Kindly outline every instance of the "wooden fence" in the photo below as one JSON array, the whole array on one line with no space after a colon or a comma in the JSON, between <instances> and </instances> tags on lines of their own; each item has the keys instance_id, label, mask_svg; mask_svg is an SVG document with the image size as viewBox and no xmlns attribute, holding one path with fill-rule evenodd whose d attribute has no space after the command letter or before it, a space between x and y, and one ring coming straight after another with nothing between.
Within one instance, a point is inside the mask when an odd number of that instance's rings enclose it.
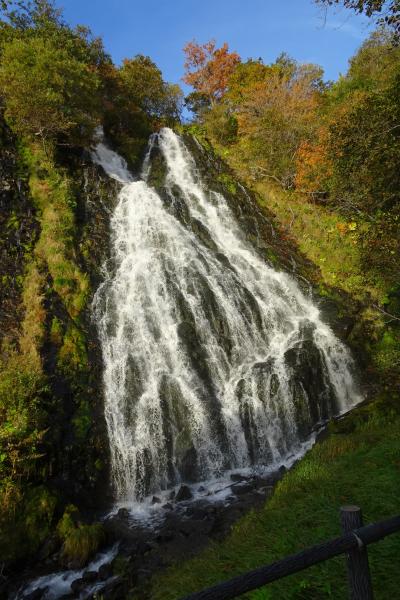
<instances>
[{"instance_id":1,"label":"wooden fence","mask_svg":"<svg viewBox=\"0 0 400 600\"><path fill-rule=\"evenodd\" d=\"M349 597L353 600L373 600L373 592L368 561L367 546L380 540L387 536L400 531L400 515L383 521L363 526L361 509L356 506L345 506L340 509L341 524L343 535L306 549L301 552L289 556L279 561L246 573L207 589L188 596L182 600L228 600L305 569L339 555L347 554L347 565L349 589Z\"/></svg>"}]
</instances>

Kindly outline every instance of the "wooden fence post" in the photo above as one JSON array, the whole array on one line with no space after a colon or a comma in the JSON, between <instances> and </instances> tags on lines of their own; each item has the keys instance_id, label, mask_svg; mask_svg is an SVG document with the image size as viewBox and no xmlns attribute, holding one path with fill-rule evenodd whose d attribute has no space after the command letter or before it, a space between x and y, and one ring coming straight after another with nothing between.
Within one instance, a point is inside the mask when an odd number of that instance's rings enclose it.
<instances>
[{"instance_id":1,"label":"wooden fence post","mask_svg":"<svg viewBox=\"0 0 400 600\"><path fill-rule=\"evenodd\" d=\"M347 563L350 600L373 600L373 593L369 567L367 549L363 544L361 539L354 534L358 543L358 547L347 552ZM350 505L341 507L340 511L342 530L344 534L350 533L354 530L362 527L363 523L361 510L359 507Z\"/></svg>"}]
</instances>

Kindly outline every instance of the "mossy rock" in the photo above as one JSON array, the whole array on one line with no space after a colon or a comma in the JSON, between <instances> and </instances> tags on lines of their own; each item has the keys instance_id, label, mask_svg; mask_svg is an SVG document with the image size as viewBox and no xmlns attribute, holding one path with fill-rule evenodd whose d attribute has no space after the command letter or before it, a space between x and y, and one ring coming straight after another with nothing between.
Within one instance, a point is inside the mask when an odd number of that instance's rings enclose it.
<instances>
[{"instance_id":1,"label":"mossy rock","mask_svg":"<svg viewBox=\"0 0 400 600\"><path fill-rule=\"evenodd\" d=\"M237 183L233 177L227 173L223 173L219 175L218 174L217 180L227 189L230 194L235 195L237 192Z\"/></svg>"}]
</instances>

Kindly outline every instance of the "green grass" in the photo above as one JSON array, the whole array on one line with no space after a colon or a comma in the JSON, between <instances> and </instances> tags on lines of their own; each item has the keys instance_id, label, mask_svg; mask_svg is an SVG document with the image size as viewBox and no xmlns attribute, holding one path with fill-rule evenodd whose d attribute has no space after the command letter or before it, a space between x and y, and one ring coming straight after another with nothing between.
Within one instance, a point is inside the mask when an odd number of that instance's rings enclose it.
<instances>
[{"instance_id":1,"label":"green grass","mask_svg":"<svg viewBox=\"0 0 400 600\"><path fill-rule=\"evenodd\" d=\"M380 408L371 410L371 406L357 410L337 427L333 426L327 439L316 445L298 465L286 475L278 485L273 496L262 510L249 513L234 526L230 535L222 542L213 544L196 558L178 565L154 578L150 596L152 600L174 600L247 571L280 559L292 553L340 534L339 507L344 504L358 504L363 508L365 522L370 522L388 517L400 512L400 416L383 403ZM267 599L280 600L322 600L326 598L347 599L345 559L339 557L243 596L255 600ZM370 562L376 600L397 597L400 584L398 561L400 553L400 533L371 546L369 550Z\"/></svg>"},{"instance_id":2,"label":"green grass","mask_svg":"<svg viewBox=\"0 0 400 600\"><path fill-rule=\"evenodd\" d=\"M33 146L24 150L24 156L30 173L29 184L33 200L38 211L41 230L41 234L35 249L35 254L47 264L54 290L61 298L67 311L72 319L77 319L86 305L90 289L88 276L79 267L75 247L76 224L74 211L76 202L72 188L72 183L66 173L56 167L54 161L49 157L45 155L39 146Z\"/></svg>"},{"instance_id":3,"label":"green grass","mask_svg":"<svg viewBox=\"0 0 400 600\"><path fill-rule=\"evenodd\" d=\"M71 563L72 567L79 568L83 567L96 552L104 541L104 531L101 523L85 524L80 522L79 513L74 505L68 505L62 518L57 525L57 532L59 536L63 541L62 554L62 560L67 565Z\"/></svg>"},{"instance_id":4,"label":"green grass","mask_svg":"<svg viewBox=\"0 0 400 600\"><path fill-rule=\"evenodd\" d=\"M368 226L361 221L347 221L337 213L330 209L310 202L298 193L284 191L267 183L263 182L255 185L255 189L259 194L259 204L273 211L286 235L294 239L302 253L320 268L322 277L325 283L330 286L339 287L359 299L364 299L368 293L378 302L384 297L387 291L383 284L376 280L372 284L365 276L362 271L359 244L359 234Z\"/></svg>"}]
</instances>

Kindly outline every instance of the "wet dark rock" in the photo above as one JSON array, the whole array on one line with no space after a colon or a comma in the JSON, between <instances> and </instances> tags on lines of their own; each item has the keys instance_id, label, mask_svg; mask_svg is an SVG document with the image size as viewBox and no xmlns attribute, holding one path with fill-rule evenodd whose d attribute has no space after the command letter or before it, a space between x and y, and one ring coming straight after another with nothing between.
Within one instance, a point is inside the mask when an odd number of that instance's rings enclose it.
<instances>
[{"instance_id":1,"label":"wet dark rock","mask_svg":"<svg viewBox=\"0 0 400 600\"><path fill-rule=\"evenodd\" d=\"M261 486L257 488L257 491L262 494L266 497L268 497L271 495L272 495L274 487L270 485L268 486Z\"/></svg>"},{"instance_id":2,"label":"wet dark rock","mask_svg":"<svg viewBox=\"0 0 400 600\"><path fill-rule=\"evenodd\" d=\"M89 583L95 581L98 577L98 572L96 571L87 571L82 575L82 579L86 582Z\"/></svg>"},{"instance_id":3,"label":"wet dark rock","mask_svg":"<svg viewBox=\"0 0 400 600\"><path fill-rule=\"evenodd\" d=\"M233 493L239 496L251 492L254 488L254 483L244 482L243 483L239 483L232 486L232 489L231 487Z\"/></svg>"},{"instance_id":4,"label":"wet dark rock","mask_svg":"<svg viewBox=\"0 0 400 600\"><path fill-rule=\"evenodd\" d=\"M74 594L80 594L87 586L88 582L84 581L83 577L75 580L71 583L71 589Z\"/></svg>"},{"instance_id":5,"label":"wet dark rock","mask_svg":"<svg viewBox=\"0 0 400 600\"><path fill-rule=\"evenodd\" d=\"M38 588L29 594L25 596L24 597L25 600L41 600L49 589L48 587L43 587L45 588Z\"/></svg>"},{"instance_id":6,"label":"wet dark rock","mask_svg":"<svg viewBox=\"0 0 400 600\"><path fill-rule=\"evenodd\" d=\"M280 468L275 471L259 478L258 479L258 487L268 487L272 489L277 482L283 477L287 470L287 468L283 464Z\"/></svg>"},{"instance_id":7,"label":"wet dark rock","mask_svg":"<svg viewBox=\"0 0 400 600\"><path fill-rule=\"evenodd\" d=\"M158 536L157 537L157 542L164 543L173 540L177 533L177 532L172 529L168 529L166 530L162 530Z\"/></svg>"},{"instance_id":8,"label":"wet dark rock","mask_svg":"<svg viewBox=\"0 0 400 600\"><path fill-rule=\"evenodd\" d=\"M117 516L119 519L123 519L125 520L129 519L130 515L130 513L128 509L126 508L120 508L118 511Z\"/></svg>"},{"instance_id":9,"label":"wet dark rock","mask_svg":"<svg viewBox=\"0 0 400 600\"><path fill-rule=\"evenodd\" d=\"M173 505L171 503L167 503L162 506L162 508L165 510L173 510Z\"/></svg>"},{"instance_id":10,"label":"wet dark rock","mask_svg":"<svg viewBox=\"0 0 400 600\"><path fill-rule=\"evenodd\" d=\"M137 545L136 548L137 553L140 555L146 554L147 552L151 551L153 547L152 546L151 544L143 540L140 540Z\"/></svg>"},{"instance_id":11,"label":"wet dark rock","mask_svg":"<svg viewBox=\"0 0 400 600\"><path fill-rule=\"evenodd\" d=\"M98 571L98 577L100 580L104 580L109 578L112 574L112 567L111 563L109 563L101 565Z\"/></svg>"},{"instance_id":12,"label":"wet dark rock","mask_svg":"<svg viewBox=\"0 0 400 600\"><path fill-rule=\"evenodd\" d=\"M232 269L232 266L228 258L223 254L219 252L217 253L216 254L216 258L221 262L223 266L227 268Z\"/></svg>"},{"instance_id":13,"label":"wet dark rock","mask_svg":"<svg viewBox=\"0 0 400 600\"><path fill-rule=\"evenodd\" d=\"M134 529L130 527L128 521L125 519L119 519L118 517L114 517L106 520L103 525L104 530L110 543L121 540L132 543L137 541L137 533Z\"/></svg>"},{"instance_id":14,"label":"wet dark rock","mask_svg":"<svg viewBox=\"0 0 400 600\"><path fill-rule=\"evenodd\" d=\"M183 455L181 460L180 471L182 477L187 481L195 482L196 478L196 473L197 471L196 466L198 462L197 452L193 445L189 447Z\"/></svg>"},{"instance_id":15,"label":"wet dark rock","mask_svg":"<svg viewBox=\"0 0 400 600\"><path fill-rule=\"evenodd\" d=\"M190 514L191 518L195 519L202 520L208 517L209 513L203 508L195 508Z\"/></svg>"},{"instance_id":16,"label":"wet dark rock","mask_svg":"<svg viewBox=\"0 0 400 600\"><path fill-rule=\"evenodd\" d=\"M296 415L296 423L300 439L307 439L316 423L324 422L338 412L337 401L332 389L327 384L326 365L323 357L312 339L312 327L305 323L303 329L304 339L285 353L285 361L288 371Z\"/></svg>"},{"instance_id":17,"label":"wet dark rock","mask_svg":"<svg viewBox=\"0 0 400 600\"><path fill-rule=\"evenodd\" d=\"M207 489L203 486L199 486L198 490L196 491L200 492L200 493L205 491Z\"/></svg>"},{"instance_id":18,"label":"wet dark rock","mask_svg":"<svg viewBox=\"0 0 400 600\"><path fill-rule=\"evenodd\" d=\"M79 594L85 590L88 587L99 579L99 574L95 571L86 571L79 579L75 579L71 584L71 589L74 594Z\"/></svg>"},{"instance_id":19,"label":"wet dark rock","mask_svg":"<svg viewBox=\"0 0 400 600\"><path fill-rule=\"evenodd\" d=\"M153 496L152 501L153 506L155 504L159 504L161 503L161 499L158 497L157 496Z\"/></svg>"},{"instance_id":20,"label":"wet dark rock","mask_svg":"<svg viewBox=\"0 0 400 600\"><path fill-rule=\"evenodd\" d=\"M239 482L248 481L251 479L251 476L244 475L239 473L232 473L230 476L231 481L235 482Z\"/></svg>"},{"instance_id":21,"label":"wet dark rock","mask_svg":"<svg viewBox=\"0 0 400 600\"><path fill-rule=\"evenodd\" d=\"M207 520L189 519L185 521L182 521L179 526L179 531L185 535L186 537L202 535L206 535L210 533L212 529L214 524L214 520Z\"/></svg>"},{"instance_id":22,"label":"wet dark rock","mask_svg":"<svg viewBox=\"0 0 400 600\"><path fill-rule=\"evenodd\" d=\"M191 228L196 235L203 243L206 246L217 254L218 248L211 236L209 231L203 224L202 222L195 218L190 219Z\"/></svg>"},{"instance_id":23,"label":"wet dark rock","mask_svg":"<svg viewBox=\"0 0 400 600\"><path fill-rule=\"evenodd\" d=\"M210 505L205 500L201 500L188 506L186 513L187 516L194 519L201 519L206 518L210 514L209 511Z\"/></svg>"},{"instance_id":24,"label":"wet dark rock","mask_svg":"<svg viewBox=\"0 0 400 600\"><path fill-rule=\"evenodd\" d=\"M268 373L270 371L271 365L271 361L265 361L263 362L259 362L254 364L253 367L254 370L258 370L259 371Z\"/></svg>"},{"instance_id":25,"label":"wet dark rock","mask_svg":"<svg viewBox=\"0 0 400 600\"><path fill-rule=\"evenodd\" d=\"M58 536L54 535L46 539L40 551L38 556L39 560L43 560L47 559L57 551L60 547L60 542Z\"/></svg>"},{"instance_id":26,"label":"wet dark rock","mask_svg":"<svg viewBox=\"0 0 400 600\"><path fill-rule=\"evenodd\" d=\"M99 592L99 597L106 598L104 599L111 598L122 598L126 596L120 594L119 587L122 587L123 581L122 577L118 576L114 576L107 581L101 588Z\"/></svg>"},{"instance_id":27,"label":"wet dark rock","mask_svg":"<svg viewBox=\"0 0 400 600\"><path fill-rule=\"evenodd\" d=\"M186 500L190 500L193 496L193 495L190 489L187 485L181 485L181 486L176 496L176 502L181 502Z\"/></svg>"}]
</instances>

